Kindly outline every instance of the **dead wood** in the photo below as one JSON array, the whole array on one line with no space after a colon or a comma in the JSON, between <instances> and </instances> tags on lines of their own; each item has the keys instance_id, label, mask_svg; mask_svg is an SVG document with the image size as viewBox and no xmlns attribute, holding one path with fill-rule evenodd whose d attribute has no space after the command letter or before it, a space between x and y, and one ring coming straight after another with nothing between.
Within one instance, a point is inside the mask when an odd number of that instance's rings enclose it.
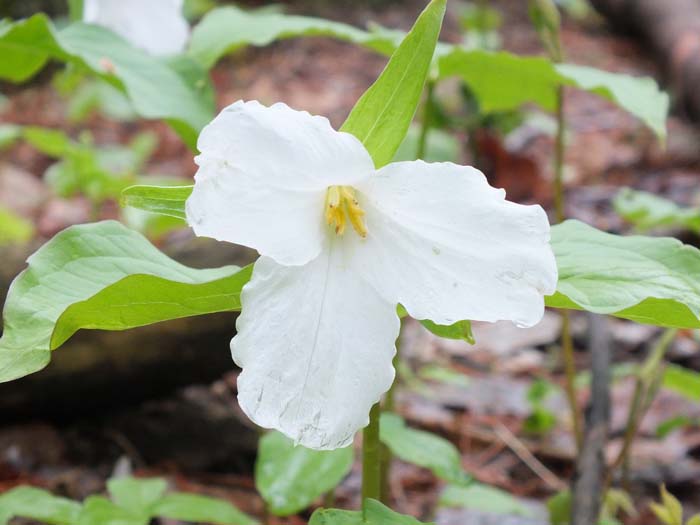
<instances>
[{"instance_id":1,"label":"dead wood","mask_svg":"<svg viewBox=\"0 0 700 525\"><path fill-rule=\"evenodd\" d=\"M51 363L46 369L21 379L0 385L0 410L4 421L32 418L65 419L93 413L98 410L121 407L167 394L184 385L211 382L234 368L229 349L229 342L235 331L235 313L223 313L176 320L122 332L82 331L53 353ZM214 267L230 264L243 265L251 260L251 254L231 245L189 238L169 242L162 249L176 260L193 267ZM4 299L10 282L24 265L24 261L36 246L6 250L0 254L0 298Z\"/></svg>"}]
</instances>

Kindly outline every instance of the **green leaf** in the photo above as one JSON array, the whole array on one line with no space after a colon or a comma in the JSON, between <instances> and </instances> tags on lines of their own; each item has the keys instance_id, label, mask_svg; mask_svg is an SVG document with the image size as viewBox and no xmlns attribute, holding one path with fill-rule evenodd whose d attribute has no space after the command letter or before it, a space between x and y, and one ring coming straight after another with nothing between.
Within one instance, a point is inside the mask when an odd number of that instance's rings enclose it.
<instances>
[{"instance_id":1,"label":"green leaf","mask_svg":"<svg viewBox=\"0 0 700 525\"><path fill-rule=\"evenodd\" d=\"M670 517L673 525L683 525L683 509L679 500L666 489L665 485L661 485L661 494L662 502Z\"/></svg>"},{"instance_id":2,"label":"green leaf","mask_svg":"<svg viewBox=\"0 0 700 525\"><path fill-rule=\"evenodd\" d=\"M494 53L480 50L467 50L456 48L439 58L440 77L459 76L475 94L480 103L481 109L485 113L515 109L526 103L533 102L552 112L556 106L556 91L559 86L565 85L577 87L596 94L613 102L641 120L663 139L666 134L666 119L669 107L669 96L650 78L611 73L588 67L569 64L554 64L541 57L521 57L505 52Z\"/></svg>"},{"instance_id":3,"label":"green leaf","mask_svg":"<svg viewBox=\"0 0 700 525\"><path fill-rule=\"evenodd\" d=\"M163 479L157 478L145 479L141 479L129 477L110 479L107 483L107 489L113 501L122 508L137 512L149 513L154 504L161 500L167 489L167 482Z\"/></svg>"},{"instance_id":4,"label":"green leaf","mask_svg":"<svg viewBox=\"0 0 700 525\"><path fill-rule=\"evenodd\" d=\"M240 309L240 290L250 277L251 267L244 268L228 267L206 270L191 269L174 261L153 247L144 237L114 221L75 226L61 232L28 259L29 267L16 278L10 288L4 310L4 332L0 341L0 382L7 381L35 372L48 364L51 350L57 348L80 328L122 330L170 319Z\"/></svg>"},{"instance_id":5,"label":"green leaf","mask_svg":"<svg viewBox=\"0 0 700 525\"><path fill-rule=\"evenodd\" d=\"M430 320L418 320L424 327L432 333L440 337L465 341L473 345L475 342L471 328L471 322L467 320L458 321L450 325L440 325ZM408 313L403 305L399 304L397 307L397 315L401 318L408 316Z\"/></svg>"},{"instance_id":6,"label":"green leaf","mask_svg":"<svg viewBox=\"0 0 700 525\"><path fill-rule=\"evenodd\" d=\"M185 202L192 192L194 186L152 186L138 185L127 188L122 192L120 203L123 207L131 207L150 212L185 220Z\"/></svg>"},{"instance_id":7,"label":"green leaf","mask_svg":"<svg viewBox=\"0 0 700 525\"><path fill-rule=\"evenodd\" d=\"M475 340L472 332L471 321L465 320L456 322L451 325L440 325L430 320L420 320L420 322L424 327L437 336L449 339L463 340L471 344L475 344Z\"/></svg>"},{"instance_id":8,"label":"green leaf","mask_svg":"<svg viewBox=\"0 0 700 525\"><path fill-rule=\"evenodd\" d=\"M33 237L35 232L33 223L14 213L1 207L0 210L0 246L24 243L28 241Z\"/></svg>"},{"instance_id":9,"label":"green leaf","mask_svg":"<svg viewBox=\"0 0 700 525\"><path fill-rule=\"evenodd\" d=\"M552 246L557 260L559 279L556 295L546 297L546 305L553 307L578 309L625 318L641 323L680 328L700 328L700 250L674 239L637 236L621 236L605 233L578 221L570 220L552 228Z\"/></svg>"},{"instance_id":10,"label":"green leaf","mask_svg":"<svg viewBox=\"0 0 700 525\"><path fill-rule=\"evenodd\" d=\"M505 491L489 486L478 483L472 483L466 487L450 485L441 493L439 504L445 507L457 507L499 514L505 514L525 516L530 515L530 511L517 499Z\"/></svg>"},{"instance_id":11,"label":"green leaf","mask_svg":"<svg viewBox=\"0 0 700 525\"><path fill-rule=\"evenodd\" d=\"M468 387L471 383L471 379L467 375L446 367L434 364L423 366L418 372L419 377L424 380L434 381L460 387Z\"/></svg>"},{"instance_id":12,"label":"green leaf","mask_svg":"<svg viewBox=\"0 0 700 525\"><path fill-rule=\"evenodd\" d=\"M661 227L679 227L684 228L700 234L700 208L684 208L669 200L647 192L624 188L614 197L613 204L616 212L626 220L634 225L638 230L643 231Z\"/></svg>"},{"instance_id":13,"label":"green leaf","mask_svg":"<svg viewBox=\"0 0 700 525\"><path fill-rule=\"evenodd\" d=\"M194 61L184 58L170 65L133 47L117 35L101 27L77 22L58 32L45 14L37 14L28 19L0 26L0 78L16 82L23 82L38 72L49 59L61 60L89 70L100 78L107 80L125 92L139 115L149 119L166 119L194 150L197 136L201 128L213 118L214 108L211 95L211 85L205 70ZM190 60L185 66L183 60Z\"/></svg>"},{"instance_id":14,"label":"green leaf","mask_svg":"<svg viewBox=\"0 0 700 525\"><path fill-rule=\"evenodd\" d=\"M231 6L227 6L211 10L194 29L191 37L188 54L209 69L223 56L245 46L264 46L281 39L305 36L331 36L335 38L360 44L383 54L389 55L396 49L396 37L383 32L369 33L349 25L318 18L287 15L266 10L247 11Z\"/></svg>"},{"instance_id":15,"label":"green leaf","mask_svg":"<svg viewBox=\"0 0 700 525\"><path fill-rule=\"evenodd\" d=\"M548 499L546 504L548 509L550 525L569 525L571 520L571 509L572 499L570 490L564 489Z\"/></svg>"},{"instance_id":16,"label":"green leaf","mask_svg":"<svg viewBox=\"0 0 700 525\"><path fill-rule=\"evenodd\" d=\"M22 134L22 130L21 126L16 125L12 124L0 124L0 150L8 147L12 145L20 138Z\"/></svg>"},{"instance_id":17,"label":"green leaf","mask_svg":"<svg viewBox=\"0 0 700 525\"><path fill-rule=\"evenodd\" d=\"M333 489L350 471L353 461L353 452L352 447L326 451L317 451L294 445L292 441L279 432L271 431L261 438L255 470L255 479L256 487L268 505L269 510L274 514L280 516L290 515L306 508L321 495Z\"/></svg>"},{"instance_id":18,"label":"green leaf","mask_svg":"<svg viewBox=\"0 0 700 525\"><path fill-rule=\"evenodd\" d=\"M46 155L56 158L62 157L76 147L71 138L63 130L29 126L23 129L22 135L25 140L35 148Z\"/></svg>"},{"instance_id":19,"label":"green leaf","mask_svg":"<svg viewBox=\"0 0 700 525\"><path fill-rule=\"evenodd\" d=\"M121 507L101 496L91 496L86 499L77 520L69 525L148 525L150 521L148 514L138 513Z\"/></svg>"},{"instance_id":20,"label":"green leaf","mask_svg":"<svg viewBox=\"0 0 700 525\"><path fill-rule=\"evenodd\" d=\"M356 104L341 129L356 136L366 147L378 168L390 162L405 137L418 105L432 61L445 12L446 0L432 0L420 16L411 30L391 57L386 67L378 79L363 95Z\"/></svg>"},{"instance_id":21,"label":"green leaf","mask_svg":"<svg viewBox=\"0 0 700 525\"><path fill-rule=\"evenodd\" d=\"M367 499L365 502L365 510L366 514L363 518L363 511L351 511L335 509L319 509L314 512L309 522L309 525L435 525L431 523L423 523L412 517L399 514L375 500Z\"/></svg>"},{"instance_id":22,"label":"green leaf","mask_svg":"<svg viewBox=\"0 0 700 525\"><path fill-rule=\"evenodd\" d=\"M663 385L664 387L677 393L692 401L700 401L700 373L677 365L668 364L665 369L663 379Z\"/></svg>"},{"instance_id":23,"label":"green leaf","mask_svg":"<svg viewBox=\"0 0 700 525\"><path fill-rule=\"evenodd\" d=\"M462 468L460 454L456 447L444 438L428 432L412 429L406 426L405 421L398 415L391 413L382 413L380 424L380 439L391 451L394 455L403 461L429 469L438 477L451 483L464 485L470 482L471 478Z\"/></svg>"},{"instance_id":24,"label":"green leaf","mask_svg":"<svg viewBox=\"0 0 700 525\"><path fill-rule=\"evenodd\" d=\"M661 137L665 137L669 99L652 78L616 74L578 65L564 64L556 65L540 57L520 57L506 52L492 53L438 43L434 58L439 64L439 78L456 75L462 78L478 97L483 113L515 109L525 103L534 102L551 112L555 108L555 89L561 85L571 85L602 96L638 117ZM385 55L390 55L404 36L403 32L375 27L370 33L348 25L317 18L293 16L261 11L247 12L231 7L223 7L210 12L193 31L189 54L207 68L211 68L223 55L247 45L263 46L280 39L305 36L327 36L358 44Z\"/></svg>"},{"instance_id":25,"label":"green leaf","mask_svg":"<svg viewBox=\"0 0 700 525\"><path fill-rule=\"evenodd\" d=\"M0 525L6 525L11 517L19 517L41 521L53 525L74 525L81 508L79 504L70 500L54 496L47 491L31 487L18 487L0 495Z\"/></svg>"},{"instance_id":26,"label":"green leaf","mask_svg":"<svg viewBox=\"0 0 700 525\"><path fill-rule=\"evenodd\" d=\"M666 437L672 432L680 428L689 427L696 427L700 425L700 420L691 418L683 415L679 415L665 420L658 425L655 432L657 437L660 439L664 439Z\"/></svg>"},{"instance_id":27,"label":"green leaf","mask_svg":"<svg viewBox=\"0 0 700 525\"><path fill-rule=\"evenodd\" d=\"M68 0L69 15L70 21L78 21L82 19L83 15L83 0Z\"/></svg>"},{"instance_id":28,"label":"green leaf","mask_svg":"<svg viewBox=\"0 0 700 525\"><path fill-rule=\"evenodd\" d=\"M209 523L219 525L254 525L256 521L240 511L229 502L195 494L183 493L169 493L152 507L152 515L177 520L199 523Z\"/></svg>"}]
</instances>

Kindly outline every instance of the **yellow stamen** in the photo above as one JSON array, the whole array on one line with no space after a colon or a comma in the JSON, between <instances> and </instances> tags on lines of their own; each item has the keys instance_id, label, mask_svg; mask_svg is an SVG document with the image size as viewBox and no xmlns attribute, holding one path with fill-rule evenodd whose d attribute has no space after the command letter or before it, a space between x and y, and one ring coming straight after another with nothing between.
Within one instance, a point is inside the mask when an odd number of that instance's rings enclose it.
<instances>
[{"instance_id":1,"label":"yellow stamen","mask_svg":"<svg viewBox=\"0 0 700 525\"><path fill-rule=\"evenodd\" d=\"M325 217L328 224L333 227L337 235L343 235L348 218L354 230L363 238L367 235L367 230L363 218L365 212L361 208L355 196L354 190L348 186L330 186L327 191Z\"/></svg>"}]
</instances>

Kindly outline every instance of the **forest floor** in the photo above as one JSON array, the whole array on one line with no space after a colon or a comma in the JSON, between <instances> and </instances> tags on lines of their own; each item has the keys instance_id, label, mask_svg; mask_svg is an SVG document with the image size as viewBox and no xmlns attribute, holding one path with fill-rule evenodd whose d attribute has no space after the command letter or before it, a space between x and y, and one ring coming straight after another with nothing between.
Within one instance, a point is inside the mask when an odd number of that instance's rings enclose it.
<instances>
[{"instance_id":1,"label":"forest floor","mask_svg":"<svg viewBox=\"0 0 700 525\"><path fill-rule=\"evenodd\" d=\"M532 516L509 519L455 509L440 509L435 517L439 524L547 524L544 500L568 484L573 472L575 448L564 392L558 341L562 320L557 312L549 311L539 326L518 330L508 323L474 324L475 345L438 339L411 321L404 328L402 350L409 368L402 373L397 409L412 425L445 435L460 448L465 469L480 481L503 488L527 502ZM176 487L228 498L244 511L261 516L262 508L252 477L254 430L246 424L235 403L236 370L231 371L212 385L194 385L168 397L113 411L59 421L31 420L0 426L0 491L21 483L35 484L77 498L103 489L105 479L115 471L167 476ZM699 205L700 152L697 128L677 116L670 117L668 141L665 150L640 122L598 97L571 89L566 93L568 215L609 231L626 232L630 229L612 208L611 199L624 186L644 189L686 205ZM264 48L241 51L221 62L214 71L219 108L241 98L271 103L281 100L296 108L328 116L336 127L385 64L385 59L354 46L321 37L283 41ZM686 504L689 512L700 510L700 429L686 427L659 438L657 427L676 415L700 420L700 404L662 388L643 421L633 448L627 483L640 514L624 519L629 524L654 523L647 506L663 482ZM138 130L156 131L161 144L148 164L149 171L191 178L195 170L191 154L163 123L117 123L97 114L79 125L66 126L65 104L44 75L30 85L5 90L8 98L0 116L3 122L67 128L73 134L89 128L98 143L126 143ZM505 187L511 199L551 206L552 121L542 116L505 137L490 132L478 135L479 165L494 184ZM34 219L42 239L69 225L90 220L90 206L81 198L63 199L48 195L39 178L52 161L22 143L0 154L0 204ZM636 40L616 35L600 20L577 21L566 18L562 38L569 61L612 71L661 77L653 58ZM620 320L609 320L617 376L612 387L611 437L605 453L612 459L621 446L634 386L634 378L624 375L624 364L641 361L661 330ZM372 7L364 3L294 2L287 6L290 12L320 16L364 26L370 21L407 30L425 2L411 0ZM397 510L419 517L428 518L443 484L426 471L397 461L390 486ZM522 54L543 54L521 0L493 0L505 17L501 32L503 49ZM529 395L534 384L550 384L543 405L557 420L552 428L541 434L527 432L523 425L535 408ZM691 332L679 334L668 353L669 360L700 371L700 344ZM588 327L586 315L574 315L573 325L580 376L579 403L585 407ZM338 506L359 504L359 463L336 492ZM462 36L454 12L449 12L442 39L455 42ZM458 134L464 163L471 163L473 147L466 132ZM173 429L164 427L180 411L186 420ZM308 516L279 519L279 523L304 524ZM102 219L115 216L115 206L106 206L99 212ZM684 233L683 241L698 244L697 238ZM445 96L457 87L446 83ZM200 416L202 412L217 414L208 419Z\"/></svg>"}]
</instances>

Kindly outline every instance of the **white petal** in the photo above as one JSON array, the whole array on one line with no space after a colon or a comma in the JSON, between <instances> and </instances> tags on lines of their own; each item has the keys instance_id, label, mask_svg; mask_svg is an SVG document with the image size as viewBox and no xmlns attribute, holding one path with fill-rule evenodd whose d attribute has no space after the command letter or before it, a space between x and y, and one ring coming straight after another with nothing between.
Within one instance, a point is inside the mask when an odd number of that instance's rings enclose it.
<instances>
[{"instance_id":1,"label":"white petal","mask_svg":"<svg viewBox=\"0 0 700 525\"><path fill-rule=\"evenodd\" d=\"M195 159L200 167L195 177L194 191L187 203L187 217L196 234L248 246L282 264L292 265L303 264L318 256L327 236L327 229L323 220L325 196L328 186L354 184L371 176L374 170L371 158L361 143L351 135L333 130L327 119L294 110L281 103L268 108L256 102L239 102L225 109L201 132L198 144L201 154Z\"/></svg>"},{"instance_id":2,"label":"white petal","mask_svg":"<svg viewBox=\"0 0 700 525\"><path fill-rule=\"evenodd\" d=\"M84 0L83 21L108 28L124 38L136 47L143 49L149 53L156 56L177 54L183 51L189 38L189 24L182 14L183 0Z\"/></svg>"},{"instance_id":3,"label":"white petal","mask_svg":"<svg viewBox=\"0 0 700 525\"><path fill-rule=\"evenodd\" d=\"M356 269L386 298L403 304L413 317L448 324L464 319L487 321L510 320L521 326L531 326L540 321L544 311L543 295L554 293L557 280L557 268L549 242L549 224L545 213L540 206L523 206L505 200L505 192L489 186L483 174L474 168L447 163L431 164L419 161L390 164L358 187L361 193L359 199L367 214L368 237L364 240L353 239Z\"/></svg>"},{"instance_id":4,"label":"white petal","mask_svg":"<svg viewBox=\"0 0 700 525\"><path fill-rule=\"evenodd\" d=\"M262 427L277 429L305 447L316 449L334 449L350 444L356 431L367 425L370 408L390 386L394 377L392 362L399 325L394 305L385 301L344 263L339 250L324 250L319 258L302 267L285 267L264 256L256 263L252 279L242 291L243 309L237 323L238 332L231 344L234 361L244 369L238 380L238 398L241 407L252 420Z\"/></svg>"}]
</instances>

